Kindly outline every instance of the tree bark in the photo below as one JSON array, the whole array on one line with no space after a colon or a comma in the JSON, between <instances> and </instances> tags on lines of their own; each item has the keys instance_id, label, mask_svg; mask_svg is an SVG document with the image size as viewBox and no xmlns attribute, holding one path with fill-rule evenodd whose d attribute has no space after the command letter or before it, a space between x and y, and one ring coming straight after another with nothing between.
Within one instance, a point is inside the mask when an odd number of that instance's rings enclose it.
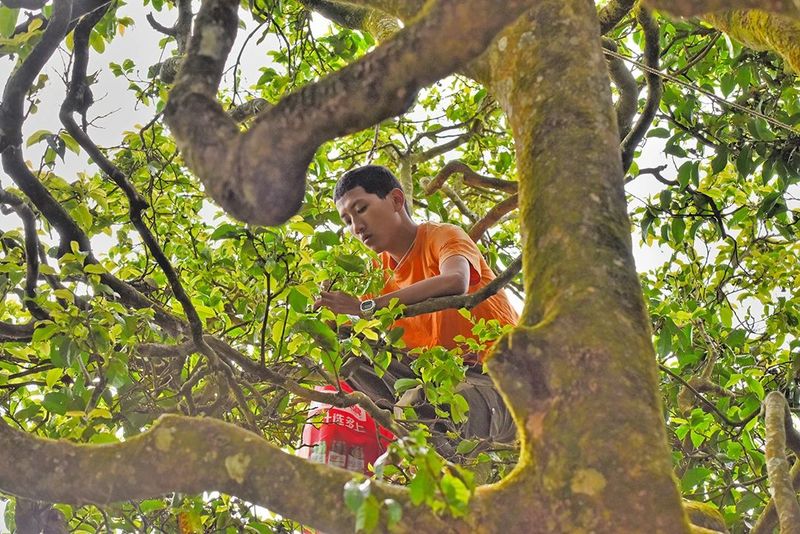
<instances>
[{"instance_id":1,"label":"tree bark","mask_svg":"<svg viewBox=\"0 0 800 534\"><path fill-rule=\"evenodd\" d=\"M495 518L505 531L577 532L687 532L689 528L673 476L659 400L656 362L650 336L650 328L631 251L630 228L626 210L618 134L594 6L584 0L545 0L496 40L489 54L491 69L488 85L507 113L515 138L518 165L524 282L527 299L520 326L500 343L488 365L518 424L522 447L520 463L511 475L496 487L481 488L481 514ZM531 502L542 502L544 506L528 513Z\"/></svg>"}]
</instances>

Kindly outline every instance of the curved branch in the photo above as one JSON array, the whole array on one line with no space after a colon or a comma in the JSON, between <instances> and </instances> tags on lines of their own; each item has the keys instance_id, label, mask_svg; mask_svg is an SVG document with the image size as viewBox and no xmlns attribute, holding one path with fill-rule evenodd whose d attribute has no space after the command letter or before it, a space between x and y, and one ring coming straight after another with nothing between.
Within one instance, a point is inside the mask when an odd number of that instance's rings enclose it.
<instances>
[{"instance_id":1,"label":"curved branch","mask_svg":"<svg viewBox=\"0 0 800 534\"><path fill-rule=\"evenodd\" d=\"M488 229L499 221L504 216L514 210L518 207L518 194L513 194L494 206L484 217L470 228L468 233L474 242L480 240Z\"/></svg>"},{"instance_id":2,"label":"curved branch","mask_svg":"<svg viewBox=\"0 0 800 534\"><path fill-rule=\"evenodd\" d=\"M776 510L774 497L770 499L749 534L772 534L778 525L778 515ZM800 491L800 461L796 461L790 471L790 476L795 493Z\"/></svg>"},{"instance_id":3,"label":"curved branch","mask_svg":"<svg viewBox=\"0 0 800 534\"><path fill-rule=\"evenodd\" d=\"M787 15L800 18L800 4L794 0L645 0L645 3L654 8L676 15L684 17L696 16L723 10L739 10L754 9Z\"/></svg>"},{"instance_id":4,"label":"curved branch","mask_svg":"<svg viewBox=\"0 0 800 534\"><path fill-rule=\"evenodd\" d=\"M248 132L240 135L236 124L221 108L215 97L224 64L236 34L238 2L230 0L205 0L196 20L196 29L185 61L165 111L165 116L188 165L200 178L209 194L231 215L247 222L269 225L281 224L298 210L303 198L307 168L317 148L325 141L356 131L403 112L412 104L418 90L448 74L483 51L495 34L519 15L533 0L510 0L500 10L491 0L440 0L431 7L424 18L405 29L362 59L317 83L306 86L260 115ZM439 36L456 33L470 35L470 40L445 44Z\"/></svg>"},{"instance_id":5,"label":"curved branch","mask_svg":"<svg viewBox=\"0 0 800 534\"><path fill-rule=\"evenodd\" d=\"M432 298L416 304L406 306L402 314L403 317L411 317L422 314L429 313L451 308L459 309L464 308L470 309L474 307L495 294L506 285L520 272L522 265L522 258L518 257L501 274L481 289L471 294L463 295L440 297Z\"/></svg>"},{"instance_id":6,"label":"curved branch","mask_svg":"<svg viewBox=\"0 0 800 534\"><path fill-rule=\"evenodd\" d=\"M424 191L427 196L439 189L452 174L459 173L463 175L463 179L465 184L475 187L484 187L513 194L517 192L518 185L517 182L483 176L475 172L473 169L463 162L458 160L454 160L447 163L439 172L435 178L426 185Z\"/></svg>"},{"instance_id":7,"label":"curved branch","mask_svg":"<svg viewBox=\"0 0 800 534\"><path fill-rule=\"evenodd\" d=\"M650 11L642 6L637 9L637 19L643 30L645 41L645 64L650 68L645 74L648 90L648 97L644 108L637 122L622 142L623 171L627 171L633 160L634 152L648 130L659 107L663 92L663 83L658 73L660 51L658 23Z\"/></svg>"},{"instance_id":8,"label":"curved branch","mask_svg":"<svg viewBox=\"0 0 800 534\"><path fill-rule=\"evenodd\" d=\"M0 342L29 342L32 338L35 322L31 322L24 324L16 324L0 321Z\"/></svg>"},{"instance_id":9,"label":"curved branch","mask_svg":"<svg viewBox=\"0 0 800 534\"><path fill-rule=\"evenodd\" d=\"M73 114L78 111L82 95L86 89L85 83L88 58L89 35L92 29L104 15L105 10L97 10L80 22L74 32L74 54L72 75L67 96L62 104L59 115L61 122L70 134L89 155L105 174L122 190L129 202L129 217L150 252L166 276L174 295L181 305L188 319L195 341L202 340L203 333L201 321L175 270L162 250L155 237L143 221L142 213L147 207L147 203L138 193L125 174L112 163L78 125L74 119Z\"/></svg>"},{"instance_id":10,"label":"curved branch","mask_svg":"<svg viewBox=\"0 0 800 534\"><path fill-rule=\"evenodd\" d=\"M0 108L0 150L2 150L2 164L5 171L52 225L57 229L61 237L60 250L62 254L70 251L70 241L77 241L83 250L89 248L88 238L64 209L34 175L28 169L22 154L22 124L24 120L24 99L26 93L43 67L65 36L71 19L72 5L71 0L55 0L54 11L41 40L22 64L12 75L6 83Z\"/></svg>"},{"instance_id":11,"label":"curved branch","mask_svg":"<svg viewBox=\"0 0 800 534\"><path fill-rule=\"evenodd\" d=\"M22 220L25 239L25 255L26 269L25 294L24 304L33 317L40 320L50 318L48 314L35 302L36 290L39 274L39 241L36 226L36 217L32 209L19 197L0 189L0 203L9 204Z\"/></svg>"},{"instance_id":12,"label":"curved branch","mask_svg":"<svg viewBox=\"0 0 800 534\"><path fill-rule=\"evenodd\" d=\"M766 433L765 437L766 443L765 457L768 475L779 520L781 534L800 534L800 503L795 492L789 472L789 467L785 452L786 444L786 415L789 410L788 404L781 393L774 391L768 394L764 401ZM791 425L791 418L787 420Z\"/></svg>"},{"instance_id":13,"label":"curved branch","mask_svg":"<svg viewBox=\"0 0 800 534\"><path fill-rule=\"evenodd\" d=\"M637 112L639 88L634 77L629 69L626 67L625 62L616 56L606 55L610 76L619 93L619 97L615 106L616 110L618 127L621 140L625 139L631 128L633 120ZM618 51L618 46L613 40L606 38L602 38L603 48L616 52Z\"/></svg>"},{"instance_id":14,"label":"curved branch","mask_svg":"<svg viewBox=\"0 0 800 534\"><path fill-rule=\"evenodd\" d=\"M88 445L37 438L9 426L0 419L0 450L4 451L4 461L0 463L0 490L22 497L51 502L104 505L113 502L151 498L170 492L197 494L210 489L237 496L308 525L331 532L345 532L354 530L354 516L344 505L342 488L354 473L324 465L315 464L282 451L255 434L219 420L170 415L161 417L151 429L122 443L101 445ZM403 521L399 526L403 531L444 532L454 524L466 528L459 520L440 519L426 507L413 507L407 490L372 481L372 493L380 499L392 498L403 506ZM314 487L315 506L308 506L308 497L286 489Z\"/></svg>"},{"instance_id":15,"label":"curved branch","mask_svg":"<svg viewBox=\"0 0 800 534\"><path fill-rule=\"evenodd\" d=\"M636 0L611 0L602 7L598 14L598 18L600 25L600 34L604 35L609 32L632 10Z\"/></svg>"},{"instance_id":16,"label":"curved branch","mask_svg":"<svg viewBox=\"0 0 800 534\"><path fill-rule=\"evenodd\" d=\"M170 27L162 25L157 21L152 13L147 13L146 19L153 29L161 33L171 37L175 37L176 31L174 27Z\"/></svg>"},{"instance_id":17,"label":"curved branch","mask_svg":"<svg viewBox=\"0 0 800 534\"><path fill-rule=\"evenodd\" d=\"M332 21L341 26L368 32L380 43L400 31L400 26L396 17L388 14L379 9L344 4L327 0L300 0L300 4L309 9L317 12Z\"/></svg>"},{"instance_id":18,"label":"curved branch","mask_svg":"<svg viewBox=\"0 0 800 534\"><path fill-rule=\"evenodd\" d=\"M182 55L185 51L190 36L192 13L190 0L177 0L178 14L178 18L175 24L170 27L162 25L157 21L152 13L147 14L146 19L153 29L168 36L173 37L176 41L178 54Z\"/></svg>"}]
</instances>

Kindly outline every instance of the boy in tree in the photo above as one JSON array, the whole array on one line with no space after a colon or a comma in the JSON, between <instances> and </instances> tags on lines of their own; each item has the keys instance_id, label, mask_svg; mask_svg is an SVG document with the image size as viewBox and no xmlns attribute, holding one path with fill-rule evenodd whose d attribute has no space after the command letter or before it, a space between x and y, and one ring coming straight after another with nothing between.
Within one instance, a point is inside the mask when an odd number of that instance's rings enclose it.
<instances>
[{"instance_id":1,"label":"boy in tree","mask_svg":"<svg viewBox=\"0 0 800 534\"><path fill-rule=\"evenodd\" d=\"M400 183L388 169L373 164L346 172L336 184L334 199L338 212L351 233L379 255L379 263L384 272L384 286L380 296L373 299L362 298L337 291L322 291L315 304L343 314L369 316L395 298L402 304L410 305L435 297L474 293L495 278L476 245L462 229L454 225L429 222L418 224L411 219ZM467 422L456 430L464 437L486 438L499 442L511 442L515 435L515 428L502 400L488 376L482 374L478 355L466 353L465 360L469 365L466 381L456 389L466 400L470 409ZM394 326L404 328L403 338L407 348L442 346L450 350L458 345L454 337L472 338L472 324L454 309L398 319ZM414 373L406 362L393 360L383 377L379 378L368 365L357 366L345 379L357 390L364 392L380 405L394 405L394 382L400 378L414 378ZM502 290L474 307L471 312L475 319L496 319L502 324L516 324L518 317ZM402 398L399 404L416 408L420 417L435 419L434 411L420 398L422 391L411 391Z\"/></svg>"}]
</instances>

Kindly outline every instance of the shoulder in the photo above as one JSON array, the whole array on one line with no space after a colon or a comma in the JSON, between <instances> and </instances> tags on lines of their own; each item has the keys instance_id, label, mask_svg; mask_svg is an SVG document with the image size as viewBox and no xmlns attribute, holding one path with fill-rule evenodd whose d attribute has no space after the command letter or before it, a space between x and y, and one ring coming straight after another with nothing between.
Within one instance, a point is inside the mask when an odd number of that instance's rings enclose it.
<instances>
[{"instance_id":1,"label":"shoulder","mask_svg":"<svg viewBox=\"0 0 800 534\"><path fill-rule=\"evenodd\" d=\"M464 239L471 241L467 233L460 227L452 224L446 223L427 222L420 225L420 230L423 230L425 238L435 241L445 241L453 239L463 240Z\"/></svg>"}]
</instances>

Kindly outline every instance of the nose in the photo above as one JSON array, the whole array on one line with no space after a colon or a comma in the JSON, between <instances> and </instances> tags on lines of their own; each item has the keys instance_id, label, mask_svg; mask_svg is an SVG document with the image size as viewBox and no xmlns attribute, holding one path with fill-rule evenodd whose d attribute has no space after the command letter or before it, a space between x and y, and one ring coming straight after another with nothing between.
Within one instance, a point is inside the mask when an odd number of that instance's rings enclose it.
<instances>
[{"instance_id":1,"label":"nose","mask_svg":"<svg viewBox=\"0 0 800 534\"><path fill-rule=\"evenodd\" d=\"M351 230L353 234L360 238L361 238L364 233L366 228L364 222L359 218L354 217L351 222Z\"/></svg>"}]
</instances>

